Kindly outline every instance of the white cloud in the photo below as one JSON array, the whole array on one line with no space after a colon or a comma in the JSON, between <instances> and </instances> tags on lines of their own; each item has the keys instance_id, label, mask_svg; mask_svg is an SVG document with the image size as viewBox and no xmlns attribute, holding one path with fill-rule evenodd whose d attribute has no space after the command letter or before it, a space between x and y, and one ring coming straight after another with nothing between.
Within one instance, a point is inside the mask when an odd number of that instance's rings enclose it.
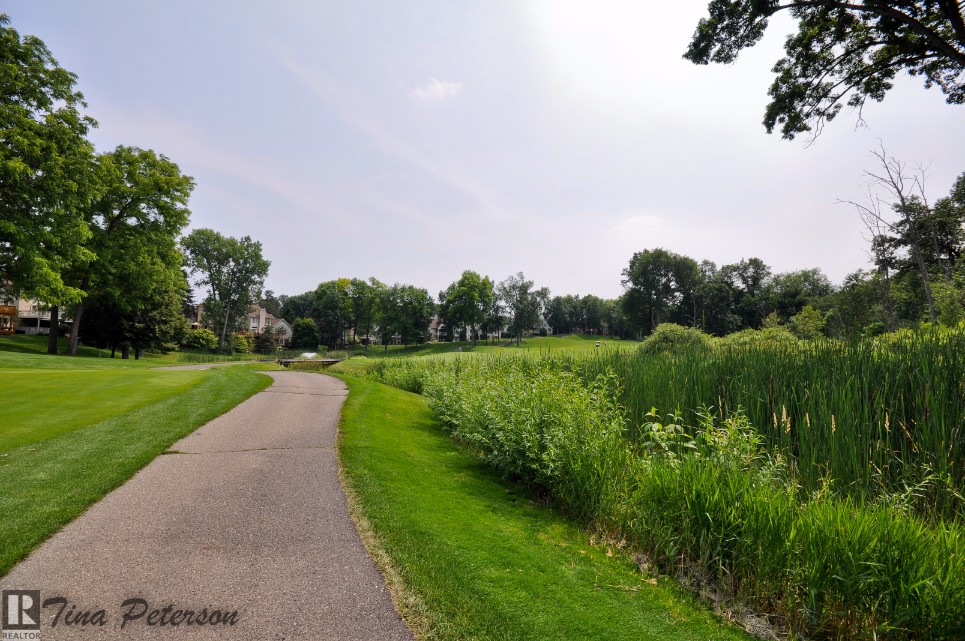
<instances>
[{"instance_id":1,"label":"white cloud","mask_svg":"<svg viewBox=\"0 0 965 641\"><path fill-rule=\"evenodd\" d=\"M437 103L441 102L458 94L462 89L462 83L456 82L446 82L433 78L429 83L410 92L410 96L423 101Z\"/></svg>"}]
</instances>

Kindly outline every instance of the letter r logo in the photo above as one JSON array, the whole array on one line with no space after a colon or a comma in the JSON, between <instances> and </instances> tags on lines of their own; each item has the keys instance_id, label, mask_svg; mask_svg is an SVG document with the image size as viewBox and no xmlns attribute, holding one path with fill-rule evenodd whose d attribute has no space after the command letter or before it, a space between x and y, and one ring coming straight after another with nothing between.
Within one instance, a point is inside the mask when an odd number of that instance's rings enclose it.
<instances>
[{"instance_id":1,"label":"letter r logo","mask_svg":"<svg viewBox=\"0 0 965 641\"><path fill-rule=\"evenodd\" d=\"M40 590L3 590L2 595L2 630L40 630Z\"/></svg>"}]
</instances>

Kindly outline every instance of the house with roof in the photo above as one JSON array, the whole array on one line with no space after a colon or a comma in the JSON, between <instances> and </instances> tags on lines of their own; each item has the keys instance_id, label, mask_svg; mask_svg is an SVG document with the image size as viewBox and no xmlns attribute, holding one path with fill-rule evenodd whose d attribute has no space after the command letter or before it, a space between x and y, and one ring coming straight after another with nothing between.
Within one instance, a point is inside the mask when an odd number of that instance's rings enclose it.
<instances>
[{"instance_id":1,"label":"house with roof","mask_svg":"<svg viewBox=\"0 0 965 641\"><path fill-rule=\"evenodd\" d=\"M269 326L273 329L275 341L280 345L287 344L292 335L292 328L289 323L282 318L278 318L268 312L265 308L258 304L252 306L245 318L245 333L258 338Z\"/></svg>"},{"instance_id":2,"label":"house with roof","mask_svg":"<svg viewBox=\"0 0 965 641\"><path fill-rule=\"evenodd\" d=\"M0 335L10 335L15 333L26 334L50 334L50 310L36 300L23 298L17 295L0 300Z\"/></svg>"}]
</instances>

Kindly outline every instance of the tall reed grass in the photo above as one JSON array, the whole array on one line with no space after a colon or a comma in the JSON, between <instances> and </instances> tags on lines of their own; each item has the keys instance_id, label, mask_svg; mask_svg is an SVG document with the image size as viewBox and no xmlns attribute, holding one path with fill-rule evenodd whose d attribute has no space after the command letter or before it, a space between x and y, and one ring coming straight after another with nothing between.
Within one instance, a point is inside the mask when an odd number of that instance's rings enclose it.
<instances>
[{"instance_id":1,"label":"tall reed grass","mask_svg":"<svg viewBox=\"0 0 965 641\"><path fill-rule=\"evenodd\" d=\"M632 429L644 424L652 406L682 414L685 421L692 420L701 408L712 408L719 418L741 410L764 437L769 447L795 462L800 485L811 492L831 482L838 493L866 500L896 493L907 497L919 514L963 521L965 508L965 330L920 332L887 342L865 341L845 344L831 341L727 347L707 351L654 355L608 353L570 364L589 379L603 371L615 371L623 386L622 400Z\"/></svg>"},{"instance_id":2,"label":"tall reed grass","mask_svg":"<svg viewBox=\"0 0 965 641\"><path fill-rule=\"evenodd\" d=\"M963 393L962 333L943 333L889 342L729 348L706 353L663 356L608 354L401 360L377 364L368 374L384 382L426 395L455 437L506 476L549 495L570 515L643 553L664 573L682 573L713 585L730 602L750 605L780 627L814 639L965 639L965 532L961 519ZM661 419L653 406L681 417Z\"/></svg>"}]
</instances>

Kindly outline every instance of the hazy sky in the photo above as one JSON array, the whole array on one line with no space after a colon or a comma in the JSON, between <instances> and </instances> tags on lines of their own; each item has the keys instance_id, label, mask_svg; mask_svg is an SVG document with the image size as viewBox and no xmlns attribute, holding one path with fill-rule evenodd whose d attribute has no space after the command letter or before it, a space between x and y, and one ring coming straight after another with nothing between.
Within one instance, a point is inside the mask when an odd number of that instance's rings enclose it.
<instances>
[{"instance_id":1,"label":"hazy sky","mask_svg":"<svg viewBox=\"0 0 965 641\"><path fill-rule=\"evenodd\" d=\"M812 145L765 134L761 121L787 21L731 66L698 67L681 58L707 1L652 2L604 0L347 2L219 0L7 0L3 5L14 29L42 38L62 65L77 74L91 113L101 124L90 136L100 151L122 144L154 149L172 159L198 183L191 202L192 226L260 240L272 265L267 285L277 293L299 294L328 279L357 276L424 286L434 295L469 268L498 280L519 271L556 293L619 295L621 274L634 251L658 247L722 264L757 255L779 272L820 266L834 282L868 263L859 219L837 199L860 199L879 139L895 157L927 165L931 199L946 195L955 176L965 171L965 107L945 105L942 94L904 77L882 103L868 104L860 128L856 114L843 112Z\"/></svg>"}]
</instances>

